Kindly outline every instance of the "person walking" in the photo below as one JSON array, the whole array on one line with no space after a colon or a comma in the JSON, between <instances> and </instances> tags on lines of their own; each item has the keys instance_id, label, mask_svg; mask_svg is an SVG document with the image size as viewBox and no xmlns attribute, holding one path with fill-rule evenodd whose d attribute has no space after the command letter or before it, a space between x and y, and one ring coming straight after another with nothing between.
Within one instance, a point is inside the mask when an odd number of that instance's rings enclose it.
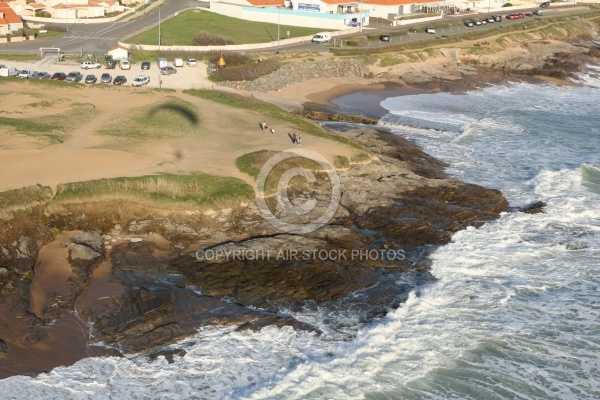
<instances>
[{"instance_id":1,"label":"person walking","mask_svg":"<svg viewBox=\"0 0 600 400\"><path fill-rule=\"evenodd\" d=\"M271 128L270 131L272 135L276 132L275 131L274 128Z\"/></svg>"},{"instance_id":2,"label":"person walking","mask_svg":"<svg viewBox=\"0 0 600 400\"><path fill-rule=\"evenodd\" d=\"M295 144L297 143L297 135L295 131L292 135L292 143Z\"/></svg>"},{"instance_id":3,"label":"person walking","mask_svg":"<svg viewBox=\"0 0 600 400\"><path fill-rule=\"evenodd\" d=\"M296 138L296 141L297 145L301 145L301 136L299 133Z\"/></svg>"}]
</instances>

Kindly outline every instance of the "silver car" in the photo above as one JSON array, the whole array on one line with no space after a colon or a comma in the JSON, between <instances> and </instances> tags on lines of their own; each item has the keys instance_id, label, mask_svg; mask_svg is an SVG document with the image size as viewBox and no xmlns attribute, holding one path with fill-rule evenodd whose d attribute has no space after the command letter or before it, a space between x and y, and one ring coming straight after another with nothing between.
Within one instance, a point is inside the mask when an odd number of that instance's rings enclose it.
<instances>
[{"instance_id":1,"label":"silver car","mask_svg":"<svg viewBox=\"0 0 600 400\"><path fill-rule=\"evenodd\" d=\"M168 66L161 68L161 75L167 75L176 74L177 72L177 71L174 67Z\"/></svg>"},{"instance_id":2,"label":"silver car","mask_svg":"<svg viewBox=\"0 0 600 400\"><path fill-rule=\"evenodd\" d=\"M49 73L45 72L38 72L32 77L35 79L50 79L51 77L51 75Z\"/></svg>"}]
</instances>

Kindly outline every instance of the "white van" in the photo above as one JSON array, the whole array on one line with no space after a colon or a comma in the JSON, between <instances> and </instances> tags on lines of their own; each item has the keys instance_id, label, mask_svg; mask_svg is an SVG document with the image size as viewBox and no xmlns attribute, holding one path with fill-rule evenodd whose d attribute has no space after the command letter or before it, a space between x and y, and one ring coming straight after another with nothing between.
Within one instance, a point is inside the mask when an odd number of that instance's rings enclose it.
<instances>
[{"instance_id":1,"label":"white van","mask_svg":"<svg viewBox=\"0 0 600 400\"><path fill-rule=\"evenodd\" d=\"M184 65L183 59L181 58L175 58L173 62L173 65L176 67L183 67Z\"/></svg>"},{"instance_id":2,"label":"white van","mask_svg":"<svg viewBox=\"0 0 600 400\"><path fill-rule=\"evenodd\" d=\"M123 70L129 70L131 69L131 65L129 61L125 59L121 59L120 62L120 69Z\"/></svg>"},{"instance_id":3,"label":"white van","mask_svg":"<svg viewBox=\"0 0 600 400\"><path fill-rule=\"evenodd\" d=\"M168 66L168 62L166 58L158 58L157 61L158 68L161 69L167 66Z\"/></svg>"},{"instance_id":4,"label":"white van","mask_svg":"<svg viewBox=\"0 0 600 400\"><path fill-rule=\"evenodd\" d=\"M327 32L322 32L314 35L311 41L314 43L319 43L330 42L331 40L331 33Z\"/></svg>"},{"instance_id":5,"label":"white van","mask_svg":"<svg viewBox=\"0 0 600 400\"><path fill-rule=\"evenodd\" d=\"M5 77L12 76L16 76L20 73L19 72L15 67L8 66L4 66L0 68L0 76Z\"/></svg>"},{"instance_id":6,"label":"white van","mask_svg":"<svg viewBox=\"0 0 600 400\"><path fill-rule=\"evenodd\" d=\"M26 78L28 79L33 78L36 72L34 70L30 68L28 68L20 70L17 76L21 78Z\"/></svg>"},{"instance_id":7,"label":"white van","mask_svg":"<svg viewBox=\"0 0 600 400\"><path fill-rule=\"evenodd\" d=\"M147 75L139 75L135 77L132 83L132 86L137 87L141 86L146 85L150 82L150 77Z\"/></svg>"}]
</instances>

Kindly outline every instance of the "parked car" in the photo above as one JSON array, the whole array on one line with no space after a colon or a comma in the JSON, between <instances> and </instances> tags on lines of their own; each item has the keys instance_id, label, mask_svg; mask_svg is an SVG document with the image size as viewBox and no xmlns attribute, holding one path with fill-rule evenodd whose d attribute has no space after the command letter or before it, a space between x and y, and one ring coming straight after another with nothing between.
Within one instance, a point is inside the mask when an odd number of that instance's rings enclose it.
<instances>
[{"instance_id":1,"label":"parked car","mask_svg":"<svg viewBox=\"0 0 600 400\"><path fill-rule=\"evenodd\" d=\"M502 20L502 16L500 15L495 15L493 16L496 22L501 22Z\"/></svg>"},{"instance_id":2,"label":"parked car","mask_svg":"<svg viewBox=\"0 0 600 400\"><path fill-rule=\"evenodd\" d=\"M169 66L161 68L161 75L167 75L176 74L177 72L177 71L174 67Z\"/></svg>"},{"instance_id":3,"label":"parked car","mask_svg":"<svg viewBox=\"0 0 600 400\"><path fill-rule=\"evenodd\" d=\"M390 38L391 39L389 34L381 34L379 38L380 41L385 42L390 42Z\"/></svg>"},{"instance_id":4,"label":"parked car","mask_svg":"<svg viewBox=\"0 0 600 400\"><path fill-rule=\"evenodd\" d=\"M79 82L83 79L83 75L80 72L76 71L72 71L67 75L65 80L69 82Z\"/></svg>"},{"instance_id":5,"label":"parked car","mask_svg":"<svg viewBox=\"0 0 600 400\"><path fill-rule=\"evenodd\" d=\"M55 72L51 77L52 80L65 80L67 76L64 72Z\"/></svg>"},{"instance_id":6,"label":"parked car","mask_svg":"<svg viewBox=\"0 0 600 400\"><path fill-rule=\"evenodd\" d=\"M125 59L121 59L123 60L120 60L120 69L123 70L129 70L131 69L131 65L129 61Z\"/></svg>"},{"instance_id":7,"label":"parked car","mask_svg":"<svg viewBox=\"0 0 600 400\"><path fill-rule=\"evenodd\" d=\"M480 26L482 25L482 21L480 20L475 20L474 23L475 21L475 25Z\"/></svg>"},{"instance_id":8,"label":"parked car","mask_svg":"<svg viewBox=\"0 0 600 400\"><path fill-rule=\"evenodd\" d=\"M87 75L85 79L85 83L88 84L96 83L97 81L97 77L94 75L90 75L92 74L88 75Z\"/></svg>"},{"instance_id":9,"label":"parked car","mask_svg":"<svg viewBox=\"0 0 600 400\"><path fill-rule=\"evenodd\" d=\"M427 27L425 31L428 34L435 34L435 28L433 27Z\"/></svg>"},{"instance_id":10,"label":"parked car","mask_svg":"<svg viewBox=\"0 0 600 400\"><path fill-rule=\"evenodd\" d=\"M189 67L193 67L197 66L197 61L195 59L191 58L187 60L186 63Z\"/></svg>"},{"instance_id":11,"label":"parked car","mask_svg":"<svg viewBox=\"0 0 600 400\"><path fill-rule=\"evenodd\" d=\"M111 83L112 81L112 76L108 73L103 73L101 76L101 80L100 78L101 83Z\"/></svg>"},{"instance_id":12,"label":"parked car","mask_svg":"<svg viewBox=\"0 0 600 400\"><path fill-rule=\"evenodd\" d=\"M174 59L173 63L174 67L183 67L184 65L183 59L181 58L174 58Z\"/></svg>"},{"instance_id":13,"label":"parked car","mask_svg":"<svg viewBox=\"0 0 600 400\"><path fill-rule=\"evenodd\" d=\"M127 82L127 78L125 76L121 75L118 76L117 75L113 81L113 84L118 85L122 85Z\"/></svg>"},{"instance_id":14,"label":"parked car","mask_svg":"<svg viewBox=\"0 0 600 400\"><path fill-rule=\"evenodd\" d=\"M151 65L151 63L146 61L145 61L141 63L141 69L144 70L149 70Z\"/></svg>"},{"instance_id":15,"label":"parked car","mask_svg":"<svg viewBox=\"0 0 600 400\"><path fill-rule=\"evenodd\" d=\"M147 75L139 75L135 77L132 83L132 86L137 87L141 86L146 85L150 82L150 77Z\"/></svg>"},{"instance_id":16,"label":"parked car","mask_svg":"<svg viewBox=\"0 0 600 400\"><path fill-rule=\"evenodd\" d=\"M101 65L99 63L91 61L83 61L80 65L81 68L86 70L89 69L97 69L101 68Z\"/></svg>"},{"instance_id":17,"label":"parked car","mask_svg":"<svg viewBox=\"0 0 600 400\"><path fill-rule=\"evenodd\" d=\"M474 25L474 21L470 20L468 20L464 22L465 26L469 27L473 27Z\"/></svg>"},{"instance_id":18,"label":"parked car","mask_svg":"<svg viewBox=\"0 0 600 400\"><path fill-rule=\"evenodd\" d=\"M50 74L46 72L40 72L42 71L38 72L33 76L33 78L38 79L50 79L51 75Z\"/></svg>"},{"instance_id":19,"label":"parked car","mask_svg":"<svg viewBox=\"0 0 600 400\"><path fill-rule=\"evenodd\" d=\"M168 66L168 62L166 58L158 58L157 61L157 65L160 70L162 68Z\"/></svg>"},{"instance_id":20,"label":"parked car","mask_svg":"<svg viewBox=\"0 0 600 400\"><path fill-rule=\"evenodd\" d=\"M540 3L539 7L542 8L546 8L550 6L550 1L545 1L541 3Z\"/></svg>"},{"instance_id":21,"label":"parked car","mask_svg":"<svg viewBox=\"0 0 600 400\"><path fill-rule=\"evenodd\" d=\"M533 10L533 15L540 16L544 15L543 14L543 10L539 9L534 11Z\"/></svg>"},{"instance_id":22,"label":"parked car","mask_svg":"<svg viewBox=\"0 0 600 400\"><path fill-rule=\"evenodd\" d=\"M116 65L116 61L115 60L111 58L107 58L106 61L106 69L115 69Z\"/></svg>"},{"instance_id":23,"label":"parked car","mask_svg":"<svg viewBox=\"0 0 600 400\"><path fill-rule=\"evenodd\" d=\"M509 14L506 16L506 20L507 19L511 20L518 19L518 16L515 14Z\"/></svg>"},{"instance_id":24,"label":"parked car","mask_svg":"<svg viewBox=\"0 0 600 400\"><path fill-rule=\"evenodd\" d=\"M491 16L487 18L487 22L490 23L495 23L496 21L494 17L492 16Z\"/></svg>"},{"instance_id":25,"label":"parked car","mask_svg":"<svg viewBox=\"0 0 600 400\"><path fill-rule=\"evenodd\" d=\"M517 14L519 18L520 19L521 19L525 18L525 14L523 13L517 13Z\"/></svg>"},{"instance_id":26,"label":"parked car","mask_svg":"<svg viewBox=\"0 0 600 400\"><path fill-rule=\"evenodd\" d=\"M20 78L26 78L28 79L33 78L36 72L32 69L31 68L27 68L19 71L19 73L17 76Z\"/></svg>"}]
</instances>

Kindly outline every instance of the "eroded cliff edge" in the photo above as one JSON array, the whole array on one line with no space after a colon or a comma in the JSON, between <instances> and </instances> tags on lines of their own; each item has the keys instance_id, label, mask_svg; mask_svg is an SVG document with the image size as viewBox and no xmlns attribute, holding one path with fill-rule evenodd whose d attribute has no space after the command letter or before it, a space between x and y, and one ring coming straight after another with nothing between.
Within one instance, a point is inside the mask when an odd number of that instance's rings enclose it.
<instances>
[{"instance_id":1,"label":"eroded cliff edge","mask_svg":"<svg viewBox=\"0 0 600 400\"><path fill-rule=\"evenodd\" d=\"M398 306L413 287L429 280L427 255L437 246L448 242L453 232L492 220L508 210L508 204L499 192L446 177L441 163L408 142L383 131L361 129L341 133L370 150L370 159L352 163L338 170L341 186L340 205L331 221L321 229L304 235L282 233L265 221L255 204L242 204L231 208L204 213L149 210L133 216L122 211L123 203L49 212L42 202L28 210L15 212L12 218L0 222L0 276L3 337L3 374L32 373L31 369L12 370L6 365L18 363L21 355L53 345L58 334L56 322L76 316L92 326L77 325L79 330L89 330L87 343L74 359L90 355L148 351L193 334L199 327L207 325L232 325L244 329L257 329L269 325L292 327L319 332L319 328L293 318L290 313L308 307L329 307L352 313L361 321L368 321ZM68 267L63 280L52 285L39 249L48 252L49 246L64 257ZM263 254L255 259L202 256L209 249L214 254ZM410 277L410 283L399 284L398 276ZM103 341L109 348L88 345ZM330 329L344 329L333 322ZM319 197L319 192L306 194Z\"/></svg>"}]
</instances>

